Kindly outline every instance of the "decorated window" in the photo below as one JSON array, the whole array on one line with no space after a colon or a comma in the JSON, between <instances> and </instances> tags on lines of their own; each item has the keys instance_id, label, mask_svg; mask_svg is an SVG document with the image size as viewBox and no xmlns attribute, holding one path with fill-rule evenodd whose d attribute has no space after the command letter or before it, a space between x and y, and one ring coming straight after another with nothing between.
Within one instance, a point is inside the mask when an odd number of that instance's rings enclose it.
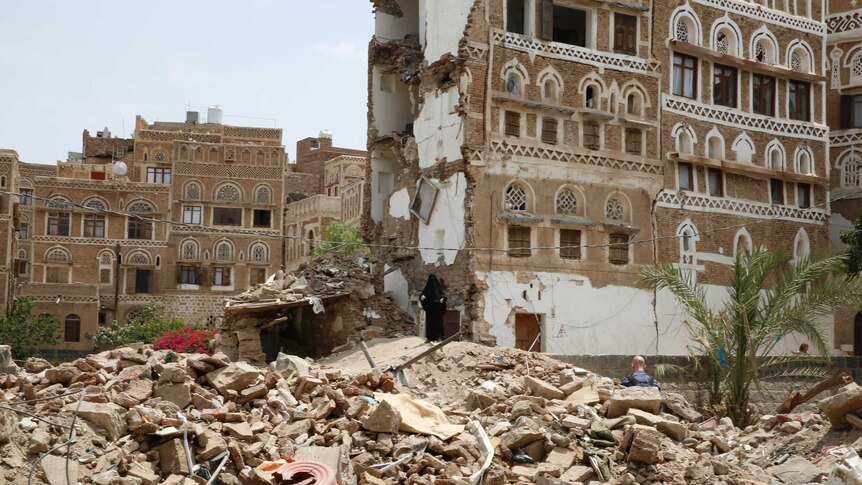
<instances>
[{"instance_id":1,"label":"decorated window","mask_svg":"<svg viewBox=\"0 0 862 485\"><path fill-rule=\"evenodd\" d=\"M505 206L506 210L521 212L527 210L527 196L523 187L517 184L512 184L506 189L505 196Z\"/></svg>"},{"instance_id":2,"label":"decorated window","mask_svg":"<svg viewBox=\"0 0 862 485\"><path fill-rule=\"evenodd\" d=\"M606 219L620 221L624 220L625 215L624 211L624 207L622 203L619 199L615 198L610 198L607 203L605 210L605 215Z\"/></svg>"},{"instance_id":3,"label":"decorated window","mask_svg":"<svg viewBox=\"0 0 862 485\"><path fill-rule=\"evenodd\" d=\"M564 215L575 215L577 210L577 200L574 192L569 189L564 189L558 193L556 199L556 213Z\"/></svg>"}]
</instances>

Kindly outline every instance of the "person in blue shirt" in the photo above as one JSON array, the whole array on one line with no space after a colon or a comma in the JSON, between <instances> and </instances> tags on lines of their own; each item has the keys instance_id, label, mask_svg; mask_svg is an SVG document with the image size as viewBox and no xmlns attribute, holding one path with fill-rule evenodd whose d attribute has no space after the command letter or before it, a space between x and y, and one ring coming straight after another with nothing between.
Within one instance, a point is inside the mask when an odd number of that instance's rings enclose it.
<instances>
[{"instance_id":1,"label":"person in blue shirt","mask_svg":"<svg viewBox=\"0 0 862 485\"><path fill-rule=\"evenodd\" d=\"M621 385L627 387L639 386L646 387L656 387L660 389L660 385L657 380L645 372L645 360L643 356L638 355L633 357L631 363L632 373L621 380Z\"/></svg>"}]
</instances>

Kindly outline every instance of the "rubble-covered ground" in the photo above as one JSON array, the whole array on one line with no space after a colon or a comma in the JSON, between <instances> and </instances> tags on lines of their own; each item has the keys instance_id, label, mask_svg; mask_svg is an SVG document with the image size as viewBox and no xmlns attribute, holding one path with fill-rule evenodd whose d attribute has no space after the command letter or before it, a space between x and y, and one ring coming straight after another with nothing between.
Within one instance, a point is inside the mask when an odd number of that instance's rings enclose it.
<instances>
[{"instance_id":1,"label":"rubble-covered ground","mask_svg":"<svg viewBox=\"0 0 862 485\"><path fill-rule=\"evenodd\" d=\"M421 338L374 340L369 349L378 366L372 370L358 349L314 362L284 355L266 369L228 360L225 355L177 354L144 346L123 347L54 367L42 360L31 360L15 373L0 376L0 483L26 484L33 462L42 461L33 471L33 483L66 484L67 466L71 483L110 485L203 484L224 464L212 483L245 485L293 483L272 472L291 460L322 462L335 471L343 484L368 483L465 484L490 461L481 483L768 484L822 483L847 449L862 445L859 430L834 431L830 423L840 427L856 421L855 410L862 408L862 389L854 384L821 399L823 413L762 417L756 426L738 430L727 420L705 419L678 395L653 388L627 388L537 353L454 342L409 367L405 375L397 376L386 370L429 348ZM70 452L62 445L70 439L72 424L75 430Z\"/></svg>"}]
</instances>

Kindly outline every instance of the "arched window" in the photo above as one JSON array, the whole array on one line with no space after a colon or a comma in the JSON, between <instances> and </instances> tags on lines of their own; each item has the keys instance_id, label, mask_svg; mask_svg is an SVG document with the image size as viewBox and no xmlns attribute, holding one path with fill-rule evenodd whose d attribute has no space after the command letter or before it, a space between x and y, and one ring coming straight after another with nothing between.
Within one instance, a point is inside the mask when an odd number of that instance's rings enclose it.
<instances>
[{"instance_id":1,"label":"arched window","mask_svg":"<svg viewBox=\"0 0 862 485\"><path fill-rule=\"evenodd\" d=\"M691 265L696 264L696 244L698 240L698 234L696 229L689 221L681 225L677 232L677 236L679 237L680 251L680 261L682 264Z\"/></svg>"},{"instance_id":2,"label":"arched window","mask_svg":"<svg viewBox=\"0 0 862 485\"><path fill-rule=\"evenodd\" d=\"M197 260L199 257L199 244L194 240L188 240L183 242L180 255L181 259L186 260Z\"/></svg>"},{"instance_id":3,"label":"arched window","mask_svg":"<svg viewBox=\"0 0 862 485\"><path fill-rule=\"evenodd\" d=\"M735 244L735 257L742 257L747 254L751 252L752 248L752 241L746 230L742 229L739 233L737 233Z\"/></svg>"},{"instance_id":4,"label":"arched window","mask_svg":"<svg viewBox=\"0 0 862 485\"><path fill-rule=\"evenodd\" d=\"M255 243L251 246L250 253L251 257L251 261L257 263L263 263L268 261L268 250L266 246L262 243Z\"/></svg>"},{"instance_id":5,"label":"arched window","mask_svg":"<svg viewBox=\"0 0 862 485\"><path fill-rule=\"evenodd\" d=\"M543 89L543 95L546 99L553 100L557 100L557 85L553 80L549 79L544 82Z\"/></svg>"},{"instance_id":6,"label":"arched window","mask_svg":"<svg viewBox=\"0 0 862 485\"><path fill-rule=\"evenodd\" d=\"M686 130L680 130L677 137L677 149L679 153L684 154L692 154L692 145L691 138L689 134Z\"/></svg>"},{"instance_id":7,"label":"arched window","mask_svg":"<svg viewBox=\"0 0 862 485\"><path fill-rule=\"evenodd\" d=\"M527 211L528 207L528 203L527 194L524 188L518 184L512 184L507 187L505 194L505 210L520 212Z\"/></svg>"},{"instance_id":8,"label":"arched window","mask_svg":"<svg viewBox=\"0 0 862 485\"><path fill-rule=\"evenodd\" d=\"M84 205L86 208L98 211L103 211L107 210L106 204L101 200L96 198L92 198L85 202Z\"/></svg>"},{"instance_id":9,"label":"arched window","mask_svg":"<svg viewBox=\"0 0 862 485\"><path fill-rule=\"evenodd\" d=\"M156 161L163 161L165 160L165 156L163 152L156 152L154 159Z\"/></svg>"},{"instance_id":10,"label":"arched window","mask_svg":"<svg viewBox=\"0 0 862 485\"><path fill-rule=\"evenodd\" d=\"M201 185L197 182L192 182L186 183L185 192L185 198L188 200L200 200L202 192Z\"/></svg>"},{"instance_id":11,"label":"arched window","mask_svg":"<svg viewBox=\"0 0 862 485\"><path fill-rule=\"evenodd\" d=\"M676 21L674 38L679 41L689 43L689 23L686 18L680 17Z\"/></svg>"},{"instance_id":12,"label":"arched window","mask_svg":"<svg viewBox=\"0 0 862 485\"><path fill-rule=\"evenodd\" d=\"M772 36L769 32L764 30L759 33L754 35L755 38L752 51L753 57L755 61L767 64L777 64L777 44Z\"/></svg>"},{"instance_id":13,"label":"arched window","mask_svg":"<svg viewBox=\"0 0 862 485\"><path fill-rule=\"evenodd\" d=\"M149 254L145 251L136 251L124 259L124 264L128 265L137 266L147 266L151 264L151 258Z\"/></svg>"},{"instance_id":14,"label":"arched window","mask_svg":"<svg viewBox=\"0 0 862 485\"><path fill-rule=\"evenodd\" d=\"M791 55L790 62L790 66L789 66L791 70L799 72L803 71L802 59L798 52L794 51Z\"/></svg>"},{"instance_id":15,"label":"arched window","mask_svg":"<svg viewBox=\"0 0 862 485\"><path fill-rule=\"evenodd\" d=\"M522 92L522 84L520 76L514 72L510 72L507 76L506 81L506 91L511 94L516 95L520 95Z\"/></svg>"},{"instance_id":16,"label":"arched window","mask_svg":"<svg viewBox=\"0 0 862 485\"><path fill-rule=\"evenodd\" d=\"M798 157L798 161L797 172L804 174L813 174L813 167L811 161L811 157L807 151L801 151Z\"/></svg>"},{"instance_id":17,"label":"arched window","mask_svg":"<svg viewBox=\"0 0 862 485\"><path fill-rule=\"evenodd\" d=\"M256 163L263 163L265 160L265 152L262 150L258 150L257 154L256 155Z\"/></svg>"},{"instance_id":18,"label":"arched window","mask_svg":"<svg viewBox=\"0 0 862 485\"><path fill-rule=\"evenodd\" d=\"M716 35L715 46L715 50L720 53L727 54L729 53L729 39L726 33L721 31Z\"/></svg>"},{"instance_id":19,"label":"arched window","mask_svg":"<svg viewBox=\"0 0 862 485\"><path fill-rule=\"evenodd\" d=\"M639 94L633 92L627 95L626 102L626 112L628 115L639 116L643 116L641 97Z\"/></svg>"},{"instance_id":20,"label":"arched window","mask_svg":"<svg viewBox=\"0 0 862 485\"><path fill-rule=\"evenodd\" d=\"M258 203L264 203L262 204L270 203L271 199L270 190L267 186L261 186L256 189L255 196L255 201Z\"/></svg>"},{"instance_id":21,"label":"arched window","mask_svg":"<svg viewBox=\"0 0 862 485\"><path fill-rule=\"evenodd\" d=\"M71 202L67 198L60 196L54 196L49 199L46 204L47 208L63 209L67 209L72 207Z\"/></svg>"},{"instance_id":22,"label":"arched window","mask_svg":"<svg viewBox=\"0 0 862 485\"><path fill-rule=\"evenodd\" d=\"M850 79L851 83L855 83L862 82L862 52L855 54L850 63Z\"/></svg>"},{"instance_id":23,"label":"arched window","mask_svg":"<svg viewBox=\"0 0 862 485\"><path fill-rule=\"evenodd\" d=\"M621 221L625 220L625 211L623 203L617 198L613 197L608 200L606 204L605 213L605 218L609 220L617 221Z\"/></svg>"},{"instance_id":24,"label":"arched window","mask_svg":"<svg viewBox=\"0 0 862 485\"><path fill-rule=\"evenodd\" d=\"M153 224L152 220L135 215L138 214L149 214L156 213L152 205L143 201L139 201L132 204L127 211L133 214L128 217L127 230L127 239L133 239L148 240L153 238Z\"/></svg>"},{"instance_id":25,"label":"arched window","mask_svg":"<svg viewBox=\"0 0 862 485\"><path fill-rule=\"evenodd\" d=\"M139 201L134 203L128 208L128 212L133 213L144 213L151 214L156 212L154 208L150 203L143 201Z\"/></svg>"},{"instance_id":26,"label":"arched window","mask_svg":"<svg viewBox=\"0 0 862 485\"><path fill-rule=\"evenodd\" d=\"M599 108L599 101L600 92L599 87L594 84L591 84L586 87L585 94L584 105L588 108Z\"/></svg>"},{"instance_id":27,"label":"arched window","mask_svg":"<svg viewBox=\"0 0 862 485\"><path fill-rule=\"evenodd\" d=\"M794 243L793 253L793 257L794 261L799 261L808 257L810 253L810 244L809 239L805 230L800 228L796 236Z\"/></svg>"},{"instance_id":28,"label":"arched window","mask_svg":"<svg viewBox=\"0 0 862 485\"><path fill-rule=\"evenodd\" d=\"M111 253L109 252L104 252L100 254L99 259L99 264L102 265L111 265L113 257Z\"/></svg>"},{"instance_id":29,"label":"arched window","mask_svg":"<svg viewBox=\"0 0 862 485\"><path fill-rule=\"evenodd\" d=\"M566 188L560 191L556 196L555 205L556 213L564 215L576 215L577 211L577 199L575 193L571 190Z\"/></svg>"},{"instance_id":30,"label":"arched window","mask_svg":"<svg viewBox=\"0 0 862 485\"><path fill-rule=\"evenodd\" d=\"M223 201L236 202L241 201L241 193L238 187L232 184L225 184L217 189L215 200L219 201Z\"/></svg>"},{"instance_id":31,"label":"arched window","mask_svg":"<svg viewBox=\"0 0 862 485\"><path fill-rule=\"evenodd\" d=\"M73 262L70 253L66 250L62 248L53 248L48 251L45 256L45 261L52 263L68 263Z\"/></svg>"},{"instance_id":32,"label":"arched window","mask_svg":"<svg viewBox=\"0 0 862 485\"><path fill-rule=\"evenodd\" d=\"M844 156L842 162L840 163L841 175L841 187L858 187L862 186L862 158L858 152L851 152Z\"/></svg>"},{"instance_id":33,"label":"arched window","mask_svg":"<svg viewBox=\"0 0 862 485\"><path fill-rule=\"evenodd\" d=\"M216 147L211 147L209 151L208 160L209 161L219 161L218 150Z\"/></svg>"},{"instance_id":34,"label":"arched window","mask_svg":"<svg viewBox=\"0 0 862 485\"><path fill-rule=\"evenodd\" d=\"M707 156L711 159L719 160L724 158L724 144L720 137L716 136L711 136L707 141L707 147L708 151Z\"/></svg>"},{"instance_id":35,"label":"arched window","mask_svg":"<svg viewBox=\"0 0 862 485\"><path fill-rule=\"evenodd\" d=\"M65 318L64 327L64 342L79 342L81 335L81 320L79 316L74 314L70 314Z\"/></svg>"},{"instance_id":36,"label":"arched window","mask_svg":"<svg viewBox=\"0 0 862 485\"><path fill-rule=\"evenodd\" d=\"M219 261L230 261L232 257L232 249L229 243L224 242L217 244L216 251L216 259Z\"/></svg>"},{"instance_id":37,"label":"arched window","mask_svg":"<svg viewBox=\"0 0 862 485\"><path fill-rule=\"evenodd\" d=\"M773 147L769 152L769 168L776 170L784 170L783 156L782 152L776 147Z\"/></svg>"}]
</instances>

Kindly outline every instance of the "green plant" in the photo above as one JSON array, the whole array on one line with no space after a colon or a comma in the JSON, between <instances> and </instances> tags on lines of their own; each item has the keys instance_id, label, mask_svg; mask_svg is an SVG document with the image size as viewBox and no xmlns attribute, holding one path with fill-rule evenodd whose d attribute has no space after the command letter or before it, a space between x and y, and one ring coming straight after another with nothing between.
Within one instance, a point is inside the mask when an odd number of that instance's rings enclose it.
<instances>
[{"instance_id":1,"label":"green plant","mask_svg":"<svg viewBox=\"0 0 862 485\"><path fill-rule=\"evenodd\" d=\"M862 269L862 215L854 221L853 229L840 232L840 238L841 242L847 245L845 261L846 269L847 273L853 276L857 276Z\"/></svg>"},{"instance_id":2,"label":"green plant","mask_svg":"<svg viewBox=\"0 0 862 485\"><path fill-rule=\"evenodd\" d=\"M641 271L642 282L649 287L670 292L690 317L686 322L693 344L690 348L691 358L702 375L707 377L711 403L717 405L740 427L750 424L757 415L750 404L751 388L761 379L788 377L821 377L826 373L821 364L828 362L826 337L818 318L831 315L838 308L862 303L862 278L849 278L843 271L844 254L838 253L819 258L804 258L788 265L782 252L769 252L765 247L755 247L751 253L744 253L735 257L726 296L719 306L708 304L706 287L693 281L691 272L668 265L648 267ZM775 355L776 346L783 338L792 333L803 335L822 355Z\"/></svg>"},{"instance_id":3,"label":"green plant","mask_svg":"<svg viewBox=\"0 0 862 485\"><path fill-rule=\"evenodd\" d=\"M328 253L336 254L347 255L357 252L364 254L368 252L367 248L363 245L363 241L358 227L343 221L332 221L324 227L322 241L315 244L311 251L311 257L315 258Z\"/></svg>"},{"instance_id":4,"label":"green plant","mask_svg":"<svg viewBox=\"0 0 862 485\"><path fill-rule=\"evenodd\" d=\"M23 297L17 299L13 310L9 317L0 317L0 343L10 345L13 356L17 359L22 359L37 354L39 347L57 344L60 330L60 324L57 316L45 313L37 315L33 315L34 299Z\"/></svg>"},{"instance_id":5,"label":"green plant","mask_svg":"<svg viewBox=\"0 0 862 485\"><path fill-rule=\"evenodd\" d=\"M152 302L139 311L125 324L121 324L115 321L111 324L100 328L93 334L87 336L93 340L93 351L98 352L114 348L121 345L139 342L150 344L167 332L182 329L186 324L180 319L173 319L163 316L163 306Z\"/></svg>"}]
</instances>

